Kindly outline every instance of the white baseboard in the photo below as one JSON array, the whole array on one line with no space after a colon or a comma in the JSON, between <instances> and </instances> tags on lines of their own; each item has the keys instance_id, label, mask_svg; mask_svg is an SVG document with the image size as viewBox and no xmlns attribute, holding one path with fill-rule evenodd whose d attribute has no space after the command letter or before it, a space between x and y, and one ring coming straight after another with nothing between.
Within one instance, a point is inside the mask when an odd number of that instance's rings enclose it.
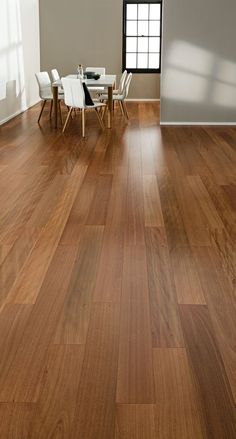
<instances>
[{"instance_id":1,"label":"white baseboard","mask_svg":"<svg viewBox=\"0 0 236 439\"><path fill-rule=\"evenodd\" d=\"M30 108L37 104L42 100L40 98L39 100L31 104L30 105L19 110L13 114L4 119L0 121L0 126L4 124L17 116L26 111Z\"/></svg>"},{"instance_id":2,"label":"white baseboard","mask_svg":"<svg viewBox=\"0 0 236 439\"><path fill-rule=\"evenodd\" d=\"M236 122L165 122L161 121L160 124L160 125L167 126L236 126Z\"/></svg>"},{"instance_id":3,"label":"white baseboard","mask_svg":"<svg viewBox=\"0 0 236 439\"><path fill-rule=\"evenodd\" d=\"M155 99L144 98L140 99L128 99L125 101L130 102L158 102L161 100L159 99Z\"/></svg>"}]
</instances>

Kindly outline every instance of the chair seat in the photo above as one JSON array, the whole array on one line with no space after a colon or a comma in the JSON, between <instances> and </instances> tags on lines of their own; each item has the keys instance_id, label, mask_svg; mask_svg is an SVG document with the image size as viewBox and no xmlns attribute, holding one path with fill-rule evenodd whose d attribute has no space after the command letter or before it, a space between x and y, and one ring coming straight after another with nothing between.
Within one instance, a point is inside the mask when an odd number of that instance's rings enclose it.
<instances>
[{"instance_id":1,"label":"chair seat","mask_svg":"<svg viewBox=\"0 0 236 439\"><path fill-rule=\"evenodd\" d=\"M103 103L98 101L94 101L94 105L84 107L86 108L84 109L88 108L86 109L92 109L105 106L107 105Z\"/></svg>"},{"instance_id":2,"label":"chair seat","mask_svg":"<svg viewBox=\"0 0 236 439\"><path fill-rule=\"evenodd\" d=\"M53 100L53 95L51 94L47 94L49 95L43 95L42 98L44 100ZM58 99L60 100L64 100L64 93L62 94L58 94Z\"/></svg>"},{"instance_id":3,"label":"chair seat","mask_svg":"<svg viewBox=\"0 0 236 439\"><path fill-rule=\"evenodd\" d=\"M122 95L117 94L113 94L113 100L117 100L121 101L124 100L124 96ZM99 96L99 99L102 101L106 101L108 100L108 96L107 94L103 94Z\"/></svg>"}]
</instances>

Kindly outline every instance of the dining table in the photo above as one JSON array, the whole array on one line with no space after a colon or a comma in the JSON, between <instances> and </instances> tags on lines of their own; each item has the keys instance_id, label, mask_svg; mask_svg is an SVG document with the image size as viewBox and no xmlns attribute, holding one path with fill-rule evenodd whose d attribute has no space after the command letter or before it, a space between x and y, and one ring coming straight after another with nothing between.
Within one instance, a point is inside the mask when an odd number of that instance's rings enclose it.
<instances>
[{"instance_id":1,"label":"dining table","mask_svg":"<svg viewBox=\"0 0 236 439\"><path fill-rule=\"evenodd\" d=\"M110 130L112 128L113 120L113 90L116 84L116 75L101 75L99 79L95 80L96 79L83 79L89 89L92 88L96 89L99 88L103 88L105 89L104 93L106 94L107 89L108 101L107 105L108 107L108 118L107 125ZM61 78L52 83L53 98L54 120L54 125L57 129L58 119L58 90L62 88L62 83ZM77 74L71 74L66 76L70 78L77 78L79 79Z\"/></svg>"}]
</instances>

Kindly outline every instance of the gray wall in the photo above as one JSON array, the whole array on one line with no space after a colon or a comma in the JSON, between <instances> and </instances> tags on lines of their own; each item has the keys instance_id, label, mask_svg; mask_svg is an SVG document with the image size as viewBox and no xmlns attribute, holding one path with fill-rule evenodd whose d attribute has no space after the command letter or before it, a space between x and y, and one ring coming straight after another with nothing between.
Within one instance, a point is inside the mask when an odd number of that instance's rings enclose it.
<instances>
[{"instance_id":1,"label":"gray wall","mask_svg":"<svg viewBox=\"0 0 236 439\"><path fill-rule=\"evenodd\" d=\"M38 0L0 0L0 103L0 125L36 103L39 99L38 88L35 77L35 71L39 71L40 65L39 40L39 13Z\"/></svg>"},{"instance_id":2,"label":"gray wall","mask_svg":"<svg viewBox=\"0 0 236 439\"><path fill-rule=\"evenodd\" d=\"M123 0L117 0L40 0L41 65L41 69L49 70L56 67L62 75L74 72L76 67L80 63L89 66L105 66L108 73L112 73L120 75L122 70L122 10ZM160 80L159 75L151 74L139 74L134 76L130 91L130 98L135 98L139 99L144 98L154 99L160 97Z\"/></svg>"},{"instance_id":3,"label":"gray wall","mask_svg":"<svg viewBox=\"0 0 236 439\"><path fill-rule=\"evenodd\" d=\"M235 23L236 11L236 0L225 1L219 0L164 0L163 47L161 95L161 122L236 122L236 27Z\"/></svg>"}]
</instances>

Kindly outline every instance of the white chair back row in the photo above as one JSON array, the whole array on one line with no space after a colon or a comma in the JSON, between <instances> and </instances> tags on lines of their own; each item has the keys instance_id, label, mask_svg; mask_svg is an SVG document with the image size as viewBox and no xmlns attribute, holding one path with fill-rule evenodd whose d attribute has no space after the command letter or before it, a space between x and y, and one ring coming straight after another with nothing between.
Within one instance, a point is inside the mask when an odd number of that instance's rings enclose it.
<instances>
[{"instance_id":1,"label":"white chair back row","mask_svg":"<svg viewBox=\"0 0 236 439\"><path fill-rule=\"evenodd\" d=\"M35 74L36 78L39 88L39 95L40 97L43 101L41 110L38 118L38 122L40 122L45 106L48 101L51 103L50 110L50 119L51 119L53 107L53 99L52 86L50 78L48 72L44 71L45 72L39 72ZM64 97L63 90L61 94L60 91L58 97L59 112L61 121L62 121L61 110L60 104Z\"/></svg>"},{"instance_id":2,"label":"white chair back row","mask_svg":"<svg viewBox=\"0 0 236 439\"><path fill-rule=\"evenodd\" d=\"M60 79L60 76L57 69L52 69L51 71L52 81L54 82Z\"/></svg>"},{"instance_id":3,"label":"white chair back row","mask_svg":"<svg viewBox=\"0 0 236 439\"><path fill-rule=\"evenodd\" d=\"M39 90L39 95L41 99L46 100L52 99L51 81L49 76L48 72L44 71L46 72L40 72L35 74L37 82L38 82Z\"/></svg>"},{"instance_id":4,"label":"white chair back row","mask_svg":"<svg viewBox=\"0 0 236 439\"><path fill-rule=\"evenodd\" d=\"M122 94L124 89L125 81L126 83L127 75L128 75L127 70L124 70L124 72L122 74L119 85L117 92L117 94Z\"/></svg>"},{"instance_id":5,"label":"white chair back row","mask_svg":"<svg viewBox=\"0 0 236 439\"><path fill-rule=\"evenodd\" d=\"M123 97L125 100L128 96L130 85L132 78L133 74L131 73L130 72L127 76L126 80L124 84L123 91Z\"/></svg>"}]
</instances>

